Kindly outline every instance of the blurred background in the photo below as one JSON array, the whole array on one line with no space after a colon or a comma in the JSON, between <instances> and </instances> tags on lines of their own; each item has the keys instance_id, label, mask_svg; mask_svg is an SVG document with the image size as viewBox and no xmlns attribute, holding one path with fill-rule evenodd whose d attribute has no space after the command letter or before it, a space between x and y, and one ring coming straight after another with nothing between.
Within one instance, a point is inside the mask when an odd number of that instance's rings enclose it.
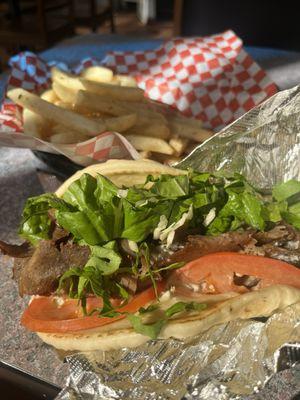
<instances>
[{"instance_id":1,"label":"blurred background","mask_svg":"<svg viewBox=\"0 0 300 400\"><path fill-rule=\"evenodd\" d=\"M23 50L41 51L75 35L85 35L90 33L123 35L144 38L167 38L180 35L185 36L210 34L220 32L229 28L234 30L243 40L245 45L265 47L289 50L300 50L300 25L294 7L294 2L287 0L283 3L268 0L245 2L238 0L100 0L0 0L0 67L3 71L7 66L7 61L11 55Z\"/></svg>"}]
</instances>

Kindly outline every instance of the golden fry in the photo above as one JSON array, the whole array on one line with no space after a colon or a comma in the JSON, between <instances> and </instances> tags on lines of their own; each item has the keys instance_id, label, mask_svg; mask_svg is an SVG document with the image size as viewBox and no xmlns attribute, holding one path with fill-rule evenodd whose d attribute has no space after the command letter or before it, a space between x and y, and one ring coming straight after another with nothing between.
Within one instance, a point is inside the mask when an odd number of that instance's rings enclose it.
<instances>
[{"instance_id":1,"label":"golden fry","mask_svg":"<svg viewBox=\"0 0 300 400\"><path fill-rule=\"evenodd\" d=\"M152 159L161 163L165 165L171 166L179 162L181 159L180 157L167 155L166 154L156 153L152 153Z\"/></svg>"},{"instance_id":2,"label":"golden fry","mask_svg":"<svg viewBox=\"0 0 300 400\"><path fill-rule=\"evenodd\" d=\"M136 114L130 114L126 115L112 118L108 118L103 120L106 126L106 129L109 131L122 132L126 131L132 127L136 122L137 118Z\"/></svg>"},{"instance_id":3,"label":"golden fry","mask_svg":"<svg viewBox=\"0 0 300 400\"><path fill-rule=\"evenodd\" d=\"M57 96L53 89L48 89L42 93L40 97L44 100L45 100L51 103L55 103L56 100L58 100Z\"/></svg>"},{"instance_id":4,"label":"golden fry","mask_svg":"<svg viewBox=\"0 0 300 400\"><path fill-rule=\"evenodd\" d=\"M84 107L91 110L96 111L104 112L116 116L120 116L128 113L127 108L123 106L118 102L114 100L105 98L105 97L97 95L96 93L87 92L87 91L80 90L77 94L75 101L75 107Z\"/></svg>"},{"instance_id":5,"label":"golden fry","mask_svg":"<svg viewBox=\"0 0 300 400\"><path fill-rule=\"evenodd\" d=\"M55 67L51 68L51 76L53 83L56 82L66 87L75 91L82 90L84 90L84 86L81 82L80 77L64 72Z\"/></svg>"},{"instance_id":6,"label":"golden fry","mask_svg":"<svg viewBox=\"0 0 300 400\"><path fill-rule=\"evenodd\" d=\"M122 86L133 87L137 87L137 83L134 77L133 77L126 75L115 75L114 78L115 82L119 82L117 83Z\"/></svg>"},{"instance_id":7,"label":"golden fry","mask_svg":"<svg viewBox=\"0 0 300 400\"><path fill-rule=\"evenodd\" d=\"M130 134L142 136L151 136L155 138L168 139L170 136L170 132L169 128L165 125L158 123L159 124L154 123L153 124L147 125L141 125L132 127L128 132L124 132L125 135Z\"/></svg>"},{"instance_id":8,"label":"golden fry","mask_svg":"<svg viewBox=\"0 0 300 400\"><path fill-rule=\"evenodd\" d=\"M30 110L26 109L24 109L23 116L23 125L24 133L25 135L43 139L45 135L45 132L48 126L47 121L39 115L36 113Z\"/></svg>"},{"instance_id":9,"label":"golden fry","mask_svg":"<svg viewBox=\"0 0 300 400\"><path fill-rule=\"evenodd\" d=\"M175 151L177 156L179 156L183 154L188 144L189 140L185 138L179 137L174 137L169 140L169 144L173 147Z\"/></svg>"},{"instance_id":10,"label":"golden fry","mask_svg":"<svg viewBox=\"0 0 300 400\"><path fill-rule=\"evenodd\" d=\"M113 71L107 68L100 66L92 66L85 69L81 72L80 76L85 79L97 82L106 82L108 83L112 81L113 77Z\"/></svg>"},{"instance_id":11,"label":"golden fry","mask_svg":"<svg viewBox=\"0 0 300 400\"><path fill-rule=\"evenodd\" d=\"M90 137L79 132L74 131L70 131L62 129L63 127L58 126L52 129L52 134L49 139L50 143L61 144L74 144L85 141L90 139Z\"/></svg>"},{"instance_id":12,"label":"golden fry","mask_svg":"<svg viewBox=\"0 0 300 400\"><path fill-rule=\"evenodd\" d=\"M83 85L83 89L91 92L96 93L102 96L108 96L109 98L127 101L144 101L144 90L134 87L117 86L106 83L95 82L89 81L85 79L80 79L80 83Z\"/></svg>"},{"instance_id":13,"label":"golden fry","mask_svg":"<svg viewBox=\"0 0 300 400\"><path fill-rule=\"evenodd\" d=\"M53 90L58 98L59 99L64 102L73 104L75 101L78 90L73 89L66 86L59 82L54 81L52 85Z\"/></svg>"},{"instance_id":14,"label":"golden fry","mask_svg":"<svg viewBox=\"0 0 300 400\"><path fill-rule=\"evenodd\" d=\"M98 94L80 90L77 94L75 102L75 108L83 108L104 113L110 114L114 116L120 116L128 114L133 113L137 114L137 119L136 124L139 125L139 130L142 130L145 125L149 125L156 124L154 125L164 124L164 119L160 118L159 114L155 112L151 112L147 114L144 110L137 107L133 107L130 102L128 103L98 95ZM168 136L164 133L164 137ZM163 130L166 131L166 128Z\"/></svg>"},{"instance_id":15,"label":"golden fry","mask_svg":"<svg viewBox=\"0 0 300 400\"><path fill-rule=\"evenodd\" d=\"M213 131L202 128L198 128L191 126L189 126L186 124L171 121L169 124L170 129L173 135L177 135L183 137L191 139L198 142L202 142L206 140L211 137L214 133Z\"/></svg>"},{"instance_id":16,"label":"golden fry","mask_svg":"<svg viewBox=\"0 0 300 400\"><path fill-rule=\"evenodd\" d=\"M107 130L105 123L102 121L95 121L78 114L72 111L61 108L50 103L31 93L30 93L23 89L13 89L8 92L7 96L16 103L25 108L27 108L43 117L50 122L61 124L71 129L91 136L95 136Z\"/></svg>"},{"instance_id":17,"label":"golden fry","mask_svg":"<svg viewBox=\"0 0 300 400\"><path fill-rule=\"evenodd\" d=\"M165 141L163 139L144 136L132 135L126 135L126 139L138 150L145 151L152 151L164 154L173 155L174 153L174 149Z\"/></svg>"}]
</instances>

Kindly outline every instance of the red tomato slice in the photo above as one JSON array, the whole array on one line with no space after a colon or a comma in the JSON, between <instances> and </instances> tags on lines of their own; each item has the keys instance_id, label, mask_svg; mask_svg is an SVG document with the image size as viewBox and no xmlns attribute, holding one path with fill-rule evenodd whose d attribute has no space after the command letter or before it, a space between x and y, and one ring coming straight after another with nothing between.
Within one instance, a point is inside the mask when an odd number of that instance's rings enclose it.
<instances>
[{"instance_id":1,"label":"red tomato slice","mask_svg":"<svg viewBox=\"0 0 300 400\"><path fill-rule=\"evenodd\" d=\"M188 263L181 268L173 272L170 279L176 287L190 284L197 285L200 293L212 294L225 293L231 291L241 293L249 291L245 286L236 285L234 282L234 273L240 275L249 275L261 279L255 288L261 288L276 284L290 285L300 289L300 269L285 262L260 256L247 255L233 252L222 252L206 255Z\"/></svg>"},{"instance_id":2,"label":"red tomato slice","mask_svg":"<svg viewBox=\"0 0 300 400\"><path fill-rule=\"evenodd\" d=\"M126 316L122 315L113 318L105 317L99 317L95 315L89 316L83 316L81 307L78 305L78 301L73 299L66 299L60 306L54 296L45 297L41 296L33 299L24 312L21 319L21 324L31 331L51 333L70 333L102 326L124 318ZM151 287L133 297L131 301L127 304L118 308L115 300L113 304L118 311L134 313L141 307L155 299L155 293L153 287ZM96 307L101 307L102 303L101 299L92 297L87 299L87 308L90 310ZM158 281L157 286L158 293L161 293L164 288L164 284Z\"/></svg>"}]
</instances>

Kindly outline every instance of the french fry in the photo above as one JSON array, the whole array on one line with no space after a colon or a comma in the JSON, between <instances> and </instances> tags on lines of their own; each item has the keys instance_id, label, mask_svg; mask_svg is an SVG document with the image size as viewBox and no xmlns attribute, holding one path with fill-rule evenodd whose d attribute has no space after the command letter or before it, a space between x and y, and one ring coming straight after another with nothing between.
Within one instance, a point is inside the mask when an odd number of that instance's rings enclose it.
<instances>
[{"instance_id":1,"label":"french fry","mask_svg":"<svg viewBox=\"0 0 300 400\"><path fill-rule=\"evenodd\" d=\"M198 129L202 129L203 124L202 121L197 119L185 117L181 115L172 115L171 113L168 117L169 121L190 126Z\"/></svg>"},{"instance_id":2,"label":"french fry","mask_svg":"<svg viewBox=\"0 0 300 400\"><path fill-rule=\"evenodd\" d=\"M64 109L73 110L73 105L71 103L67 103L61 100L56 100L58 101L55 101L54 105L55 105Z\"/></svg>"},{"instance_id":3,"label":"french fry","mask_svg":"<svg viewBox=\"0 0 300 400\"><path fill-rule=\"evenodd\" d=\"M36 113L30 110L26 109L24 109L23 116L23 125L24 133L25 135L43 139L45 135L45 133L48 127L47 121L39 115Z\"/></svg>"},{"instance_id":4,"label":"french fry","mask_svg":"<svg viewBox=\"0 0 300 400\"><path fill-rule=\"evenodd\" d=\"M175 151L177 156L181 156L184 152L188 144L189 140L185 138L179 137L174 137L169 140L170 147L171 146L173 147Z\"/></svg>"},{"instance_id":5,"label":"french fry","mask_svg":"<svg viewBox=\"0 0 300 400\"><path fill-rule=\"evenodd\" d=\"M84 107L91 110L96 111L104 112L116 116L120 116L128 113L127 108L121 105L120 106L120 102L100 96L98 94L80 90L76 96L75 102L75 107Z\"/></svg>"},{"instance_id":6,"label":"french fry","mask_svg":"<svg viewBox=\"0 0 300 400\"><path fill-rule=\"evenodd\" d=\"M106 82L108 83L112 81L113 77L113 71L107 68L100 66L92 66L85 69L81 72L80 76L88 80L94 81L97 82Z\"/></svg>"},{"instance_id":7,"label":"french fry","mask_svg":"<svg viewBox=\"0 0 300 400\"><path fill-rule=\"evenodd\" d=\"M71 103L72 105L75 101L78 90L68 87L59 82L54 81L52 85L53 90L57 97L57 98L66 103Z\"/></svg>"},{"instance_id":8,"label":"french fry","mask_svg":"<svg viewBox=\"0 0 300 400\"><path fill-rule=\"evenodd\" d=\"M144 136L132 135L126 135L126 139L138 150L145 151L152 151L164 154L173 155L174 153L174 149L164 140L163 139Z\"/></svg>"},{"instance_id":9,"label":"french fry","mask_svg":"<svg viewBox=\"0 0 300 400\"><path fill-rule=\"evenodd\" d=\"M49 139L50 143L61 144L73 144L85 141L89 139L90 139L90 137L79 132L67 130L64 126L57 125L52 128L52 134Z\"/></svg>"},{"instance_id":10,"label":"french fry","mask_svg":"<svg viewBox=\"0 0 300 400\"><path fill-rule=\"evenodd\" d=\"M49 89L45 91L44 91L40 97L44 100L49 101L47 102L53 103L58 99L56 94L53 89Z\"/></svg>"},{"instance_id":11,"label":"french fry","mask_svg":"<svg viewBox=\"0 0 300 400\"><path fill-rule=\"evenodd\" d=\"M114 78L115 81L119 83L118 84L122 86L133 87L137 87L137 83L135 78L127 75L115 75Z\"/></svg>"},{"instance_id":12,"label":"french fry","mask_svg":"<svg viewBox=\"0 0 300 400\"><path fill-rule=\"evenodd\" d=\"M115 86L108 83L98 82L88 80L62 71L55 67L51 68L51 74L52 80L74 90L86 90L104 96L108 96L112 98L121 100L130 101L144 101L144 91L136 87Z\"/></svg>"},{"instance_id":13,"label":"french fry","mask_svg":"<svg viewBox=\"0 0 300 400\"><path fill-rule=\"evenodd\" d=\"M118 116L125 115L131 113L137 113L137 119L136 124L141 126L141 130L144 125L158 124L164 123L164 118L161 118L160 114L150 111L150 113L146 114L142 108L140 111L139 107L134 107L127 103L126 102L108 98L98 95L98 94L80 90L77 94L75 102L75 108L85 108L90 110L103 112L114 116Z\"/></svg>"},{"instance_id":14,"label":"french fry","mask_svg":"<svg viewBox=\"0 0 300 400\"><path fill-rule=\"evenodd\" d=\"M171 121L169 124L170 129L173 135L177 135L183 137L191 139L198 142L202 142L206 140L211 137L214 133L215 132L202 128L196 128L182 123Z\"/></svg>"},{"instance_id":15,"label":"french fry","mask_svg":"<svg viewBox=\"0 0 300 400\"><path fill-rule=\"evenodd\" d=\"M51 77L54 84L56 82L68 88L76 91L80 90L84 90L84 87L80 80L80 77L64 72L55 67L51 68Z\"/></svg>"},{"instance_id":16,"label":"french fry","mask_svg":"<svg viewBox=\"0 0 300 400\"><path fill-rule=\"evenodd\" d=\"M111 131L122 132L126 131L132 127L136 122L137 118L136 114L127 114L129 115L125 115L117 117L104 119L104 122L106 126L107 130Z\"/></svg>"},{"instance_id":17,"label":"french fry","mask_svg":"<svg viewBox=\"0 0 300 400\"><path fill-rule=\"evenodd\" d=\"M120 104L124 106L129 110L133 112L135 112L146 117L150 119L152 123L158 123L158 122L162 123L166 125L167 124L167 120L163 115L156 111L150 108L148 102L147 104L147 99L143 102L121 102Z\"/></svg>"},{"instance_id":18,"label":"french fry","mask_svg":"<svg viewBox=\"0 0 300 400\"><path fill-rule=\"evenodd\" d=\"M119 99L119 100L139 102L144 100L144 90L134 87L129 87L112 85L108 83L104 83L89 81L85 79L80 79L81 85L82 83L84 89L91 92L96 93L102 96L107 96L113 99Z\"/></svg>"},{"instance_id":19,"label":"french fry","mask_svg":"<svg viewBox=\"0 0 300 400\"><path fill-rule=\"evenodd\" d=\"M144 125L134 126L129 130L126 132L124 132L125 135L130 134L142 136L151 136L155 138L168 139L170 136L170 131L168 127L166 125L153 123L153 124L148 125Z\"/></svg>"},{"instance_id":20,"label":"french fry","mask_svg":"<svg viewBox=\"0 0 300 400\"><path fill-rule=\"evenodd\" d=\"M91 136L95 136L107 130L107 128L104 121L99 121L92 120L69 110L63 109L50 103L31 93L30 93L23 89L11 89L7 95L9 98L19 105L36 113L48 120L48 121L58 123L78 132Z\"/></svg>"},{"instance_id":21,"label":"french fry","mask_svg":"<svg viewBox=\"0 0 300 400\"><path fill-rule=\"evenodd\" d=\"M90 110L83 107L74 107L76 106L72 103L67 103L59 99L54 102L54 103L56 106L69 110L73 111L79 114L81 114L88 118L90 118L97 119L110 117L109 115L102 113L97 112L97 113L91 112Z\"/></svg>"},{"instance_id":22,"label":"french fry","mask_svg":"<svg viewBox=\"0 0 300 400\"><path fill-rule=\"evenodd\" d=\"M164 154L158 153L152 153L152 159L166 165L171 166L179 162L181 159L180 157L172 156Z\"/></svg>"}]
</instances>

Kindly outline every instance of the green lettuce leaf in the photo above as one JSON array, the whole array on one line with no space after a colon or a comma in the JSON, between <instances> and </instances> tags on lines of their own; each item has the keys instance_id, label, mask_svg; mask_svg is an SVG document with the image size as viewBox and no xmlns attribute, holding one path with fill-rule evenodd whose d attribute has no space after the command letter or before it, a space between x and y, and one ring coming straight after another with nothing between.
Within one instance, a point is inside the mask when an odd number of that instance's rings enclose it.
<instances>
[{"instance_id":1,"label":"green lettuce leaf","mask_svg":"<svg viewBox=\"0 0 300 400\"><path fill-rule=\"evenodd\" d=\"M169 216L171 206L171 202L166 200L156 203L145 204L144 206L137 207L132 205L124 199L123 205L124 215L124 229L122 233L121 237L134 241L138 243L146 239L154 230L157 226L159 222L161 215Z\"/></svg>"},{"instance_id":2,"label":"green lettuce leaf","mask_svg":"<svg viewBox=\"0 0 300 400\"><path fill-rule=\"evenodd\" d=\"M113 241L101 246L90 246L91 252L91 256L88 261L84 268L90 267L95 268L104 276L106 275L110 275L114 273L119 269L121 262L122 258L117 251L116 247L116 243Z\"/></svg>"},{"instance_id":3,"label":"green lettuce leaf","mask_svg":"<svg viewBox=\"0 0 300 400\"><path fill-rule=\"evenodd\" d=\"M260 197L254 193L248 187L242 186L241 187L237 181L238 186L233 188L233 183L225 190L228 195L228 200L217 216L209 226L208 233L214 235L239 228L243 223L259 230L264 230L265 226L265 221L263 217L264 213L264 203Z\"/></svg>"},{"instance_id":4,"label":"green lettuce leaf","mask_svg":"<svg viewBox=\"0 0 300 400\"><path fill-rule=\"evenodd\" d=\"M293 179L286 182L275 185L272 191L273 198L280 202L281 201L285 200L295 195L296 194L300 193L300 182Z\"/></svg>"},{"instance_id":5,"label":"green lettuce leaf","mask_svg":"<svg viewBox=\"0 0 300 400\"><path fill-rule=\"evenodd\" d=\"M300 230L300 214L295 214L291 212L282 212L282 214L283 220L292 225L297 229Z\"/></svg>"},{"instance_id":6,"label":"green lettuce leaf","mask_svg":"<svg viewBox=\"0 0 300 400\"><path fill-rule=\"evenodd\" d=\"M153 185L150 190L152 193L168 199L181 197L189 194L189 188L190 188L188 175L171 176L169 175L162 175L160 178L155 180Z\"/></svg>"},{"instance_id":7,"label":"green lettuce leaf","mask_svg":"<svg viewBox=\"0 0 300 400\"><path fill-rule=\"evenodd\" d=\"M178 302L170 306L166 311L165 309L165 314L167 318L171 318L174 315L181 312L188 311L199 311L203 310L207 308L207 306L205 303L189 302Z\"/></svg>"},{"instance_id":8,"label":"green lettuce leaf","mask_svg":"<svg viewBox=\"0 0 300 400\"><path fill-rule=\"evenodd\" d=\"M83 239L88 245L97 245L114 239L120 237L123 227L123 214L122 199L117 196L118 188L111 182L107 179L99 175L96 179L85 173L81 178L71 184L63 196L64 200L76 207L76 211L72 212L67 212L59 211L57 214L57 221L62 227L74 235L77 240Z\"/></svg>"},{"instance_id":9,"label":"green lettuce leaf","mask_svg":"<svg viewBox=\"0 0 300 400\"><path fill-rule=\"evenodd\" d=\"M152 339L156 339L158 336L162 328L166 323L166 320L162 319L155 322L151 324L147 324L143 323L141 317L137 315L131 314L127 314L127 318L130 322L133 328L136 332L149 337Z\"/></svg>"},{"instance_id":10,"label":"green lettuce leaf","mask_svg":"<svg viewBox=\"0 0 300 400\"><path fill-rule=\"evenodd\" d=\"M20 236L21 236L29 241L33 244L36 244L40 239L49 239L49 232L51 224L51 220L48 214L49 210L54 208L55 209L64 211L68 211L73 209L73 207L64 201L60 199L54 194L47 193L42 195L30 198L26 202L23 210L22 219L19 231Z\"/></svg>"}]
</instances>

